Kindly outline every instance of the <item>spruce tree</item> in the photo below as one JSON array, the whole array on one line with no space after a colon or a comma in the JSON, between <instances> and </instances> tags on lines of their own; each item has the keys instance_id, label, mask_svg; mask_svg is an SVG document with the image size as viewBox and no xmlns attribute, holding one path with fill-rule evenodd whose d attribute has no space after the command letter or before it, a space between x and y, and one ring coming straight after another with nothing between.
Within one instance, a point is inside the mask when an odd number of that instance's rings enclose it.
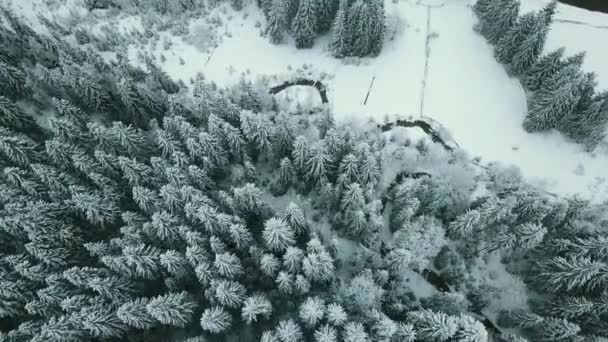
<instances>
[{"instance_id":1,"label":"spruce tree","mask_svg":"<svg viewBox=\"0 0 608 342\"><path fill-rule=\"evenodd\" d=\"M543 50L554 10L550 9L555 7L556 2L554 0L547 8L536 15L534 27L532 31L520 45L511 62L511 70L514 75L525 75L530 68L536 63Z\"/></svg>"},{"instance_id":2,"label":"spruce tree","mask_svg":"<svg viewBox=\"0 0 608 342\"><path fill-rule=\"evenodd\" d=\"M521 80L525 88L531 91L535 91L541 88L542 84L546 80L558 70L559 70L560 64L565 48L562 47L549 53L541 58L533 64L525 74L521 76Z\"/></svg>"},{"instance_id":3,"label":"spruce tree","mask_svg":"<svg viewBox=\"0 0 608 342\"><path fill-rule=\"evenodd\" d=\"M203 330L207 331L213 334L221 333L227 330L231 327L232 321L231 315L227 312L220 306L215 306L204 311L200 320L200 324Z\"/></svg>"},{"instance_id":4,"label":"spruce tree","mask_svg":"<svg viewBox=\"0 0 608 342\"><path fill-rule=\"evenodd\" d=\"M500 40L515 24L518 18L520 3L516 0L499 0L492 3L492 9L486 13L486 14L480 21L481 25L479 29L480 32L491 44L496 45Z\"/></svg>"},{"instance_id":5,"label":"spruce tree","mask_svg":"<svg viewBox=\"0 0 608 342\"><path fill-rule=\"evenodd\" d=\"M577 65L571 65L564 68L547 81L543 88L534 94L530 101L529 111L524 121L524 128L529 132L542 131L557 127L560 121L574 110L582 94L579 91L579 85L583 78Z\"/></svg>"},{"instance_id":6,"label":"spruce tree","mask_svg":"<svg viewBox=\"0 0 608 342\"><path fill-rule=\"evenodd\" d=\"M338 7L338 1L334 0L318 0L317 7L317 31L321 33L328 31L331 28L333 20L336 14Z\"/></svg>"},{"instance_id":7,"label":"spruce tree","mask_svg":"<svg viewBox=\"0 0 608 342\"><path fill-rule=\"evenodd\" d=\"M496 58L501 63L510 66L513 60L513 57L524 48L522 45L524 41L532 35L535 29L537 29L536 25L538 21L537 16L533 13L527 13L518 18L517 22L512 26L510 28L498 42L496 45Z\"/></svg>"},{"instance_id":8,"label":"spruce tree","mask_svg":"<svg viewBox=\"0 0 608 342\"><path fill-rule=\"evenodd\" d=\"M339 58L347 56L350 54L351 44L351 33L349 29L350 28L348 0L340 0L338 9L333 24L332 23L330 48L334 56Z\"/></svg>"},{"instance_id":9,"label":"spruce tree","mask_svg":"<svg viewBox=\"0 0 608 342\"><path fill-rule=\"evenodd\" d=\"M281 43L283 39L283 32L287 26L287 7L288 3L283 0L270 0L270 6L267 17L267 31L270 37L272 43L277 44Z\"/></svg>"},{"instance_id":10,"label":"spruce tree","mask_svg":"<svg viewBox=\"0 0 608 342\"><path fill-rule=\"evenodd\" d=\"M298 10L291 24L292 35L294 36L296 43L296 47L300 49L305 48L310 48L313 46L317 25L316 1L318 0L300 0Z\"/></svg>"}]
</instances>

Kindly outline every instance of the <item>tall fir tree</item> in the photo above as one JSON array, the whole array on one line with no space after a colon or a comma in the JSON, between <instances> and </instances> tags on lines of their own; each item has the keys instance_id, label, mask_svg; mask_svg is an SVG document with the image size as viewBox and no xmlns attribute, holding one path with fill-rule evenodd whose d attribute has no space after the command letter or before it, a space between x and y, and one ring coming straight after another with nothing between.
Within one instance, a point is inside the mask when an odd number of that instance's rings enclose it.
<instances>
[{"instance_id":1,"label":"tall fir tree","mask_svg":"<svg viewBox=\"0 0 608 342\"><path fill-rule=\"evenodd\" d=\"M560 67L560 62L566 49L562 47L551 52L537 60L528 70L525 74L520 77L521 80L524 87L530 91L535 91L541 88L543 82L556 72Z\"/></svg>"},{"instance_id":2,"label":"tall fir tree","mask_svg":"<svg viewBox=\"0 0 608 342\"><path fill-rule=\"evenodd\" d=\"M283 0L269 0L270 4L269 9L267 16L267 31L270 37L272 43L277 44L281 43L283 39L283 33L287 27L287 7L288 3Z\"/></svg>"},{"instance_id":3,"label":"tall fir tree","mask_svg":"<svg viewBox=\"0 0 608 342\"><path fill-rule=\"evenodd\" d=\"M317 19L316 7L317 5L317 0L300 0L298 10L291 24L291 30L296 42L296 47L300 49L305 48L311 48L314 43L314 39L316 35Z\"/></svg>"},{"instance_id":4,"label":"tall fir tree","mask_svg":"<svg viewBox=\"0 0 608 342\"><path fill-rule=\"evenodd\" d=\"M338 9L333 24L332 23L330 49L335 57L344 57L350 54L351 33L349 29L350 26L348 0L340 0Z\"/></svg>"}]
</instances>

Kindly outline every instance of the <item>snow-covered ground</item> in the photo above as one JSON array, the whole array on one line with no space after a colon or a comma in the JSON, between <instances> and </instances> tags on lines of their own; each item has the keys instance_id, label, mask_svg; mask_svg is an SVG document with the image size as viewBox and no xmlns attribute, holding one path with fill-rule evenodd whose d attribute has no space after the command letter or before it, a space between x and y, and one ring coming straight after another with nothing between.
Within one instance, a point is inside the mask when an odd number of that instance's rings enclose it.
<instances>
[{"instance_id":1,"label":"snow-covered ground","mask_svg":"<svg viewBox=\"0 0 608 342\"><path fill-rule=\"evenodd\" d=\"M247 17L235 16L230 25L231 37L224 37L221 44L208 55L178 41L175 45L175 58L166 60L165 67L170 74L185 81L200 70L208 78L224 86L234 82L243 74L282 74L306 65L317 73L325 72L334 77L329 83L331 105L337 119L344 121L373 118L381 122L386 116L427 116L443 124L463 149L487 162L495 161L518 165L528 179L552 192L564 194L580 194L586 198L600 200L608 199L608 183L604 179L604 171L608 166L608 153L585 153L581 146L567 141L560 133L528 134L520 126L526 112L525 94L518 81L508 76L501 65L494 60L492 48L472 28L476 20L470 8L470 0L402 0L395 3L386 1L386 10L391 23L400 21L400 25L389 25L385 47L379 57L363 60L360 65L346 64L331 57L327 50L327 38L319 38L312 50L296 50L291 42L283 45L271 45L254 27L255 22L264 20L253 6L246 9ZM582 50L587 51L585 70L597 72L600 88L608 86L608 49L600 44L608 29L608 16L560 4L547 43L547 51L565 45L570 55ZM521 12L541 8L548 0L525 0ZM184 66L176 62L179 55L187 61ZM373 80L367 104L363 102Z\"/></svg>"},{"instance_id":2,"label":"snow-covered ground","mask_svg":"<svg viewBox=\"0 0 608 342\"><path fill-rule=\"evenodd\" d=\"M297 69L317 75L328 73L329 101L338 121L367 120L371 117L380 122L387 116L427 116L444 125L461 147L484 162L498 161L519 166L528 179L552 192L564 194L578 194L593 200L608 200L608 184L604 177L604 170L608 168L608 152L585 153L581 147L566 140L559 133L529 134L522 129L521 123L526 112L525 94L518 81L509 77L493 57L492 48L471 29L476 20L469 7L473 0L386 0L386 9L389 22L385 47L379 57L366 59L356 65L332 58L327 50L328 37L318 38L313 49L296 51L291 41L281 45L272 45L260 34L264 19L253 3L240 12L217 11L225 25L219 29L222 34L215 49L203 50L179 38L162 33L161 37L173 41L170 50L163 50L161 46L150 52L158 57L162 54L167 60L161 64L171 76L187 83L199 72L220 85L231 85L243 75L254 78L258 75L281 75ZM568 54L587 51L584 69L598 73L599 89L608 88L608 48L602 43L608 33L608 15L588 11L560 4L546 46L547 51L564 45ZM35 8L29 3L43 0L18 1L17 6L26 17L35 21ZM523 0L522 12L540 8L550 0ZM304 94L312 90L302 87L289 96L317 101L316 95ZM128 54L135 63L139 48L133 45ZM199 19L191 23L192 29L201 23ZM363 104L369 90L368 102Z\"/></svg>"}]
</instances>

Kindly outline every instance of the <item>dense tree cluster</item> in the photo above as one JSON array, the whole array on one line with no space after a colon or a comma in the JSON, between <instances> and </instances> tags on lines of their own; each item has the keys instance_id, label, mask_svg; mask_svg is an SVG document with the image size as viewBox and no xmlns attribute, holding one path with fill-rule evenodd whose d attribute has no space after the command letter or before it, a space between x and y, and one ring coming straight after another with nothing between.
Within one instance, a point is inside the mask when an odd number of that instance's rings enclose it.
<instances>
[{"instance_id":1,"label":"dense tree cluster","mask_svg":"<svg viewBox=\"0 0 608 342\"><path fill-rule=\"evenodd\" d=\"M4 10L1 18L11 26L0 28L0 159L0 341L226 341L487 341L492 336L506 341L597 340L606 337L606 258L605 205L592 206L580 200L555 198L526 185L515 172L494 165L484 172L484 181L479 183L467 156L421 139L416 145L373 127L363 131L330 124L322 111L283 113L246 79L227 90L197 78L191 90L174 82L153 63L144 70L132 66L123 58L107 63L92 50L83 50L57 37L38 34ZM528 309L502 312L496 325L484 317L494 292L478 283L471 265L495 252L509 257L506 264L536 292ZM300 9L284 9L296 18Z\"/></svg>"},{"instance_id":2,"label":"dense tree cluster","mask_svg":"<svg viewBox=\"0 0 608 342\"><path fill-rule=\"evenodd\" d=\"M604 140L608 116L608 100L605 92L596 93L595 88L597 84L593 73L584 73L581 69L584 58L584 53L564 58L564 48L558 49L542 56L545 40L558 2L552 1L543 9L535 13L527 13L518 17L519 2L515 0L492 1L488 0L478 0L474 6L474 11L480 19L476 29L494 46L497 60L506 66L509 73L518 77L528 94L528 112L522 126L529 132L536 132L556 129L576 142L584 144L588 150L592 150Z\"/></svg>"},{"instance_id":3,"label":"dense tree cluster","mask_svg":"<svg viewBox=\"0 0 608 342\"><path fill-rule=\"evenodd\" d=\"M385 19L384 2L380 0L290 0L286 1L270 0L264 0L259 2L267 18L267 31L272 42L277 43L282 42L284 31L289 31L294 38L297 48L312 48L316 36L330 31L331 39L330 48L335 57L353 56L362 57L370 55L374 56L380 53L384 41Z\"/></svg>"}]
</instances>

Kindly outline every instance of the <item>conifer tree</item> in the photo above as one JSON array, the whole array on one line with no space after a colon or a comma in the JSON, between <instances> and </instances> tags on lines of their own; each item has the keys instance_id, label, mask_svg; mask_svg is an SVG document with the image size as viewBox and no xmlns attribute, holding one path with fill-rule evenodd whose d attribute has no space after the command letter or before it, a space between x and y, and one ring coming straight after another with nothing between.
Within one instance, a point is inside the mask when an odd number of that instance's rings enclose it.
<instances>
[{"instance_id":1,"label":"conifer tree","mask_svg":"<svg viewBox=\"0 0 608 342\"><path fill-rule=\"evenodd\" d=\"M239 308L245 299L246 294L246 290L244 286L238 282L225 280L220 280L211 286L214 287L214 295L220 304L226 307L231 308Z\"/></svg>"},{"instance_id":2,"label":"conifer tree","mask_svg":"<svg viewBox=\"0 0 608 342\"><path fill-rule=\"evenodd\" d=\"M216 306L205 310L202 315L200 322L202 329L211 333L215 334L223 332L227 330L231 327L232 323L232 318L229 313L225 311L222 307Z\"/></svg>"},{"instance_id":3,"label":"conifer tree","mask_svg":"<svg viewBox=\"0 0 608 342\"><path fill-rule=\"evenodd\" d=\"M275 334L279 341L284 342L297 342L301 341L303 337L303 333L301 327L295 322L291 319L283 320L283 321L279 322L275 329Z\"/></svg>"},{"instance_id":4,"label":"conifer tree","mask_svg":"<svg viewBox=\"0 0 608 342\"><path fill-rule=\"evenodd\" d=\"M315 184L318 186L323 186L327 182L329 171L329 165L331 161L325 150L322 148L315 148L309 153L311 154L305 164L306 170L306 176L310 182Z\"/></svg>"},{"instance_id":5,"label":"conifer tree","mask_svg":"<svg viewBox=\"0 0 608 342\"><path fill-rule=\"evenodd\" d=\"M473 6L473 10L478 17L483 19L485 15L491 10L492 0L477 0L475 4Z\"/></svg>"},{"instance_id":6,"label":"conifer tree","mask_svg":"<svg viewBox=\"0 0 608 342\"><path fill-rule=\"evenodd\" d=\"M244 303L241 316L246 323L249 324L256 322L260 319L269 319L272 313L272 305L270 301L264 295L258 294L247 298Z\"/></svg>"},{"instance_id":7,"label":"conifer tree","mask_svg":"<svg viewBox=\"0 0 608 342\"><path fill-rule=\"evenodd\" d=\"M314 333L314 337L316 342L336 342L338 341L337 337L337 333L336 329L331 326L326 324L317 329Z\"/></svg>"},{"instance_id":8,"label":"conifer tree","mask_svg":"<svg viewBox=\"0 0 608 342\"><path fill-rule=\"evenodd\" d=\"M522 82L526 88L531 91L535 91L541 88L543 82L555 73L560 68L560 61L565 50L563 47L549 53L537 60L521 78Z\"/></svg>"},{"instance_id":9,"label":"conifer tree","mask_svg":"<svg viewBox=\"0 0 608 342\"><path fill-rule=\"evenodd\" d=\"M266 244L269 249L276 251L282 251L291 245L295 244L295 235L294 231L283 219L277 218L272 218L265 222L264 226L263 237Z\"/></svg>"},{"instance_id":10,"label":"conifer tree","mask_svg":"<svg viewBox=\"0 0 608 342\"><path fill-rule=\"evenodd\" d=\"M316 34L317 24L317 14L316 12L317 0L300 0L297 12L291 23L291 30L296 42L296 47L300 49L305 48L310 48L313 46L314 38Z\"/></svg>"},{"instance_id":11,"label":"conifer tree","mask_svg":"<svg viewBox=\"0 0 608 342\"><path fill-rule=\"evenodd\" d=\"M535 29L537 29L536 25L538 21L536 15L533 13L527 13L518 18L516 23L510 27L510 28L498 42L496 46L496 57L499 62L510 66L514 56L516 54L523 48L522 44L526 39L532 35Z\"/></svg>"},{"instance_id":12,"label":"conifer tree","mask_svg":"<svg viewBox=\"0 0 608 342\"><path fill-rule=\"evenodd\" d=\"M317 27L317 31L322 33L327 31L330 29L338 7L338 2L334 0L319 0L316 8L317 12L317 20L318 24Z\"/></svg>"},{"instance_id":13,"label":"conifer tree","mask_svg":"<svg viewBox=\"0 0 608 342\"><path fill-rule=\"evenodd\" d=\"M280 271L277 276L275 280L276 283L278 287L279 291L285 294L290 294L293 292L294 288L294 280L293 274L284 271Z\"/></svg>"},{"instance_id":14,"label":"conifer tree","mask_svg":"<svg viewBox=\"0 0 608 342\"><path fill-rule=\"evenodd\" d=\"M267 17L268 16L267 31L270 37L272 43L277 44L281 43L283 39L283 32L286 28L288 23L287 20L287 10L288 2L281 0L270 0L270 6Z\"/></svg>"},{"instance_id":15,"label":"conifer tree","mask_svg":"<svg viewBox=\"0 0 608 342\"><path fill-rule=\"evenodd\" d=\"M342 334L345 342L365 342L369 340L369 337L364 327L361 323L357 322L348 322L344 327Z\"/></svg>"},{"instance_id":16,"label":"conifer tree","mask_svg":"<svg viewBox=\"0 0 608 342\"><path fill-rule=\"evenodd\" d=\"M299 313L300 319L307 325L311 327L316 326L320 322L323 317L325 313L325 305L323 300L317 297L308 297L300 306Z\"/></svg>"},{"instance_id":17,"label":"conifer tree","mask_svg":"<svg viewBox=\"0 0 608 342\"><path fill-rule=\"evenodd\" d=\"M501 0L492 2L492 9L486 13L486 15L481 18L479 31L493 45L497 44L500 40L513 26L516 22L518 17L520 4L517 0Z\"/></svg>"},{"instance_id":18,"label":"conifer tree","mask_svg":"<svg viewBox=\"0 0 608 342\"><path fill-rule=\"evenodd\" d=\"M183 327L190 322L191 322L194 311L197 306L190 296L185 292L181 292L177 293L172 293L165 295L158 296L153 299L146 305L146 309L151 316L162 324Z\"/></svg>"},{"instance_id":19,"label":"conifer tree","mask_svg":"<svg viewBox=\"0 0 608 342\"><path fill-rule=\"evenodd\" d=\"M292 202L290 202L285 210L285 219L288 224L294 229L297 234L303 233L307 231L307 227L306 220L304 214L298 205Z\"/></svg>"},{"instance_id":20,"label":"conifer tree","mask_svg":"<svg viewBox=\"0 0 608 342\"><path fill-rule=\"evenodd\" d=\"M514 75L524 75L532 66L536 62L543 51L549 27L549 23L544 16L537 16L535 21L536 21L531 33L522 41L513 57L511 61L511 70Z\"/></svg>"},{"instance_id":21,"label":"conifer tree","mask_svg":"<svg viewBox=\"0 0 608 342\"><path fill-rule=\"evenodd\" d=\"M448 340L456 335L458 328L458 323L456 319L443 313L439 313L428 310L422 310L418 311L413 311L408 313L408 317L415 328L417 334L420 338L428 340Z\"/></svg>"},{"instance_id":22,"label":"conifer tree","mask_svg":"<svg viewBox=\"0 0 608 342\"><path fill-rule=\"evenodd\" d=\"M331 30L331 39L330 48L334 56L339 58L344 57L350 54L350 44L351 38L349 28L350 27L349 23L348 0L340 0L338 9Z\"/></svg>"},{"instance_id":23,"label":"conifer tree","mask_svg":"<svg viewBox=\"0 0 608 342\"><path fill-rule=\"evenodd\" d=\"M606 285L606 280L597 275L604 274L608 269L608 265L602 262L593 260L587 257L580 257L572 256L567 258L560 256L544 261L540 265L540 271L538 275L538 283L541 288L547 292L554 293L585 291L592 291L597 288Z\"/></svg>"},{"instance_id":24,"label":"conifer tree","mask_svg":"<svg viewBox=\"0 0 608 342\"><path fill-rule=\"evenodd\" d=\"M529 132L542 131L555 128L562 119L574 110L581 96L580 92L578 91L580 82L582 82L583 78L577 65L571 65L564 68L548 80L541 90L535 92L530 101L529 111L524 121L524 128Z\"/></svg>"},{"instance_id":25,"label":"conifer tree","mask_svg":"<svg viewBox=\"0 0 608 342\"><path fill-rule=\"evenodd\" d=\"M145 298L139 298L128 302L122 305L117 311L117 315L120 320L129 326L134 327L140 329L148 329L158 324L158 321L152 317L152 315L147 311L146 306L148 304L149 300Z\"/></svg>"}]
</instances>

